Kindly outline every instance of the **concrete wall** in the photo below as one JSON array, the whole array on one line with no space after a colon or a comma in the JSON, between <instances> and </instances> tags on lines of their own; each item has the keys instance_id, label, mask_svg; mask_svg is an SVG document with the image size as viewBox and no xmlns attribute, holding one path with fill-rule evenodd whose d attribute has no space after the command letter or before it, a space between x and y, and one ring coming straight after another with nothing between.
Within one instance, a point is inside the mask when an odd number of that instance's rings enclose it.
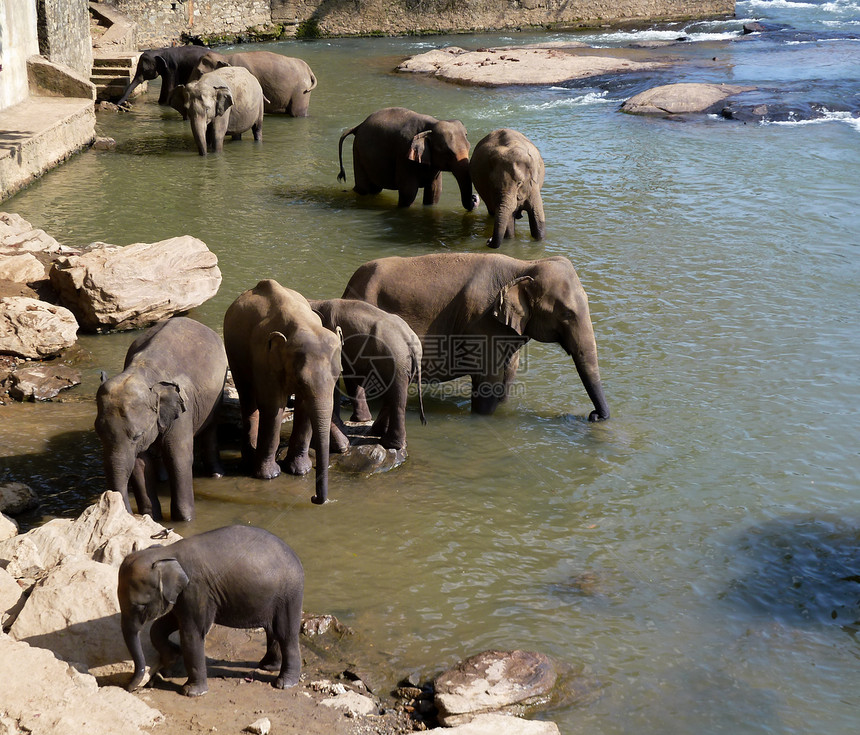
<instances>
[{"instance_id":1,"label":"concrete wall","mask_svg":"<svg viewBox=\"0 0 860 735\"><path fill-rule=\"evenodd\" d=\"M39 53L37 31L36 0L0 0L0 111L26 99L28 95L27 57Z\"/></svg>"},{"instance_id":2,"label":"concrete wall","mask_svg":"<svg viewBox=\"0 0 860 735\"><path fill-rule=\"evenodd\" d=\"M87 0L37 0L39 52L53 62L67 66L81 74L89 76L92 68L92 44L90 34L90 14Z\"/></svg>"}]
</instances>

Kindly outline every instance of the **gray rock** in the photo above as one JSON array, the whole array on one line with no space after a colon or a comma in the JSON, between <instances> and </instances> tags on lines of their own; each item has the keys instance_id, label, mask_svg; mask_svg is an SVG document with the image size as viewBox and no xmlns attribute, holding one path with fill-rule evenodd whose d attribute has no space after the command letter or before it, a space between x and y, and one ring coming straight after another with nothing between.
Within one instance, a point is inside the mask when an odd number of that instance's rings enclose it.
<instances>
[{"instance_id":1,"label":"gray rock","mask_svg":"<svg viewBox=\"0 0 860 735\"><path fill-rule=\"evenodd\" d=\"M77 340L78 325L73 314L67 309L34 299L25 297L0 297L0 351L26 358L39 359L54 356L71 347Z\"/></svg>"},{"instance_id":2,"label":"gray rock","mask_svg":"<svg viewBox=\"0 0 860 735\"><path fill-rule=\"evenodd\" d=\"M388 449L378 444L363 444L355 446L351 446L345 454L331 456L332 466L342 471L351 473L368 475L388 471L402 464L408 456L406 449Z\"/></svg>"},{"instance_id":3,"label":"gray rock","mask_svg":"<svg viewBox=\"0 0 860 735\"><path fill-rule=\"evenodd\" d=\"M468 723L453 727L435 728L428 731L448 735L560 735L560 730L554 722L525 720L517 717L499 714L483 714L477 716Z\"/></svg>"},{"instance_id":4,"label":"gray rock","mask_svg":"<svg viewBox=\"0 0 860 735\"><path fill-rule=\"evenodd\" d=\"M374 701L370 698L353 691L349 690L341 694L321 700L320 705L342 710L353 716L376 714L378 711L378 707Z\"/></svg>"},{"instance_id":5,"label":"gray rock","mask_svg":"<svg viewBox=\"0 0 860 735\"><path fill-rule=\"evenodd\" d=\"M16 515L32 509L38 506L39 500L35 492L28 486L23 483L17 482L0 483L0 512L12 515Z\"/></svg>"},{"instance_id":6,"label":"gray rock","mask_svg":"<svg viewBox=\"0 0 860 735\"><path fill-rule=\"evenodd\" d=\"M704 112L714 105L730 96L755 89L754 87L723 84L693 83L679 83L655 87L634 96L623 103L621 111L631 114L654 115L672 115Z\"/></svg>"},{"instance_id":7,"label":"gray rock","mask_svg":"<svg viewBox=\"0 0 860 735\"><path fill-rule=\"evenodd\" d=\"M19 530L17 522L13 519L1 513L0 514L0 541L9 539L17 535Z\"/></svg>"},{"instance_id":8,"label":"gray rock","mask_svg":"<svg viewBox=\"0 0 860 735\"><path fill-rule=\"evenodd\" d=\"M124 247L117 247L98 242L95 248L81 255L58 258L50 272L51 283L60 295L60 299L77 317L83 329L97 331L134 329L146 326L168 317L185 312L205 302L217 293L221 280L216 257L201 240L190 236L181 236L154 243L138 243Z\"/></svg>"},{"instance_id":9,"label":"gray rock","mask_svg":"<svg viewBox=\"0 0 860 735\"><path fill-rule=\"evenodd\" d=\"M249 732L255 735L268 735L271 729L271 721L265 717L257 720L244 728L243 732Z\"/></svg>"},{"instance_id":10,"label":"gray rock","mask_svg":"<svg viewBox=\"0 0 860 735\"><path fill-rule=\"evenodd\" d=\"M546 699L553 689L558 678L557 666L549 657L539 653L516 650L512 651L485 651L462 662L435 678L435 699L440 723L448 727L467 723L479 714L497 711L514 707L522 708Z\"/></svg>"},{"instance_id":11,"label":"gray rock","mask_svg":"<svg viewBox=\"0 0 860 735\"><path fill-rule=\"evenodd\" d=\"M12 281L17 283L26 284L46 280L48 277L45 265L30 252L13 255L0 255L0 279Z\"/></svg>"},{"instance_id":12,"label":"gray rock","mask_svg":"<svg viewBox=\"0 0 860 735\"><path fill-rule=\"evenodd\" d=\"M42 401L51 399L64 390L80 384L81 380L80 372L66 365L41 363L22 367L13 372L10 379L11 384L9 390L10 396L19 401Z\"/></svg>"}]
</instances>

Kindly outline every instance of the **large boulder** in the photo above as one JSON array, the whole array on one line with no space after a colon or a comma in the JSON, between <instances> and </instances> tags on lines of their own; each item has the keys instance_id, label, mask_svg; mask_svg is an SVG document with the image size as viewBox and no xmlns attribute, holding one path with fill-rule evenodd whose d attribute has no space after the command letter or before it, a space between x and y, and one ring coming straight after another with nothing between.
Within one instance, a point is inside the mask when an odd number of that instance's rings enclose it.
<instances>
[{"instance_id":1,"label":"large boulder","mask_svg":"<svg viewBox=\"0 0 860 735\"><path fill-rule=\"evenodd\" d=\"M0 512L12 515L16 515L32 509L38 506L39 502L38 496L28 485L18 482L7 482L5 483L0 483Z\"/></svg>"},{"instance_id":2,"label":"large boulder","mask_svg":"<svg viewBox=\"0 0 860 735\"><path fill-rule=\"evenodd\" d=\"M26 358L39 359L55 356L76 343L78 326L74 316L68 309L27 297L0 297L0 353L6 353Z\"/></svg>"},{"instance_id":3,"label":"large boulder","mask_svg":"<svg viewBox=\"0 0 860 735\"><path fill-rule=\"evenodd\" d=\"M724 84L698 83L678 83L658 86L645 91L625 101L621 107L622 111L630 114L653 115L674 115L707 112L711 107L733 95L756 89L752 87Z\"/></svg>"},{"instance_id":4,"label":"large boulder","mask_svg":"<svg viewBox=\"0 0 860 735\"><path fill-rule=\"evenodd\" d=\"M0 541L9 539L17 535L19 530L17 522L13 519L1 513L0 514Z\"/></svg>"},{"instance_id":5,"label":"large boulder","mask_svg":"<svg viewBox=\"0 0 860 735\"><path fill-rule=\"evenodd\" d=\"M19 214L0 212L0 255L14 255L26 252L32 253L37 252L52 255L69 254L75 251L62 245L55 239L42 230L35 228Z\"/></svg>"},{"instance_id":6,"label":"large boulder","mask_svg":"<svg viewBox=\"0 0 860 735\"><path fill-rule=\"evenodd\" d=\"M164 721L161 713L145 704L137 697L117 687L99 687L96 679L57 659L50 651L30 646L0 633L0 680L2 684L2 712L4 716L0 724L0 731L15 733L38 733L42 735L67 735L71 733L110 733L114 735L139 735Z\"/></svg>"},{"instance_id":7,"label":"large boulder","mask_svg":"<svg viewBox=\"0 0 860 735\"><path fill-rule=\"evenodd\" d=\"M81 255L58 258L50 271L51 283L60 295L60 300L77 316L82 328L91 331L121 330L140 328L199 306L217 293L221 280L216 257L201 240L190 236L180 236L154 243L137 243L123 248L95 242L94 249Z\"/></svg>"},{"instance_id":8,"label":"large boulder","mask_svg":"<svg viewBox=\"0 0 860 735\"><path fill-rule=\"evenodd\" d=\"M118 567L128 553L151 545L173 543L181 538L177 533L170 532L147 516L136 516L128 513L121 495L115 492L105 492L96 504L90 506L75 520L55 519L26 533L0 543L0 565L17 579L37 578L42 576L67 556L82 555L94 560Z\"/></svg>"},{"instance_id":9,"label":"large boulder","mask_svg":"<svg viewBox=\"0 0 860 735\"><path fill-rule=\"evenodd\" d=\"M81 375L79 371L67 365L48 363L40 363L26 365L15 370L10 377L9 395L17 401L38 401L48 400L58 395L62 391L81 383Z\"/></svg>"},{"instance_id":10,"label":"large boulder","mask_svg":"<svg viewBox=\"0 0 860 735\"><path fill-rule=\"evenodd\" d=\"M516 650L512 651L485 651L461 662L451 669L439 675L434 682L436 706L440 723L449 727L467 723L480 714L513 709L518 711L547 699L555 686L558 676L557 666L549 657L539 653Z\"/></svg>"},{"instance_id":11,"label":"large boulder","mask_svg":"<svg viewBox=\"0 0 860 735\"><path fill-rule=\"evenodd\" d=\"M48 277L45 265L30 252L13 255L0 255L0 279L25 284L46 280Z\"/></svg>"}]
</instances>

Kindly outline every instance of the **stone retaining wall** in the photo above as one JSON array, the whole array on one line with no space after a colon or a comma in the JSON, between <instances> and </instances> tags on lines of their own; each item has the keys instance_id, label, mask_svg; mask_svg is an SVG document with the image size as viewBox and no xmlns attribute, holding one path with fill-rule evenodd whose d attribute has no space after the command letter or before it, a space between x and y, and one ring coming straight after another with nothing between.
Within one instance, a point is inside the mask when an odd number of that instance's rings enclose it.
<instances>
[{"instance_id":1,"label":"stone retaining wall","mask_svg":"<svg viewBox=\"0 0 860 735\"><path fill-rule=\"evenodd\" d=\"M39 52L45 57L55 63L64 65L87 77L91 74L93 55L90 34L89 13L88 4L80 0L73 2L66 0L37 0Z\"/></svg>"}]
</instances>

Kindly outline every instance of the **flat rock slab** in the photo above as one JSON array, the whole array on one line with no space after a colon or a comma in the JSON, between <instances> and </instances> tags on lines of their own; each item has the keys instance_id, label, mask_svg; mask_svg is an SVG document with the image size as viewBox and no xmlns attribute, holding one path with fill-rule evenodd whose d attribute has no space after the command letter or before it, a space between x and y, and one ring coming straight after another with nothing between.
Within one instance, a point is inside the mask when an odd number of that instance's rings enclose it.
<instances>
[{"instance_id":1,"label":"flat rock slab","mask_svg":"<svg viewBox=\"0 0 860 735\"><path fill-rule=\"evenodd\" d=\"M483 714L476 717L468 723L453 727L435 728L427 732L444 733L448 735L560 735L560 730L556 724L548 721L532 721L506 715L496 714Z\"/></svg>"},{"instance_id":2,"label":"flat rock slab","mask_svg":"<svg viewBox=\"0 0 860 735\"><path fill-rule=\"evenodd\" d=\"M9 393L12 398L19 401L40 401L49 400L57 395L62 391L81 383L81 373L68 365L43 363L19 368L12 373Z\"/></svg>"},{"instance_id":3,"label":"flat rock slab","mask_svg":"<svg viewBox=\"0 0 860 735\"><path fill-rule=\"evenodd\" d=\"M526 707L548 699L558 679L557 667L549 657L539 653L516 650L512 651L486 651L461 662L435 679L435 699L440 723L448 727L463 724L470 721L477 715L513 707Z\"/></svg>"},{"instance_id":4,"label":"flat rock slab","mask_svg":"<svg viewBox=\"0 0 860 735\"><path fill-rule=\"evenodd\" d=\"M6 353L26 358L40 359L56 355L75 344L77 337L78 325L72 312L65 308L27 297L2 297L0 301L0 353Z\"/></svg>"},{"instance_id":5,"label":"flat rock slab","mask_svg":"<svg viewBox=\"0 0 860 735\"><path fill-rule=\"evenodd\" d=\"M733 95L756 89L752 87L723 84L695 83L678 83L655 87L634 96L623 103L621 111L632 114L655 115L702 113L714 105Z\"/></svg>"},{"instance_id":6,"label":"flat rock slab","mask_svg":"<svg viewBox=\"0 0 860 735\"><path fill-rule=\"evenodd\" d=\"M467 85L490 86L529 85L551 85L574 79L579 79L606 74L647 70L669 65L669 61L638 61L620 56L593 55L578 47L567 45L563 47L539 47L497 48L469 51L456 47L435 50L409 58L397 67L398 71L431 74L446 81Z\"/></svg>"}]
</instances>

